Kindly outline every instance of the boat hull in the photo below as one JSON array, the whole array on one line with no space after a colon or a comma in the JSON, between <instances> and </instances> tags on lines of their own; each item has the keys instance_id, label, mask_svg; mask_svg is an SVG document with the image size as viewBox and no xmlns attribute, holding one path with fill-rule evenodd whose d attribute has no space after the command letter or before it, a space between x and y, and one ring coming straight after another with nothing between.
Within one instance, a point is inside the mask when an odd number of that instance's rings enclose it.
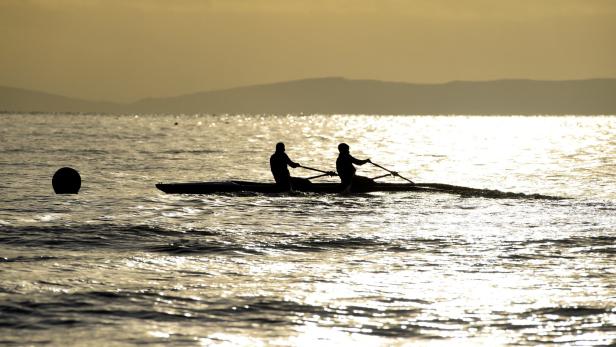
<instances>
[{"instance_id":1,"label":"boat hull","mask_svg":"<svg viewBox=\"0 0 616 347\"><path fill-rule=\"evenodd\" d=\"M415 184L405 183L388 183L376 182L368 185L356 185L349 193L390 192L422 192L454 194L467 197L503 198L508 199L537 199L558 200L567 198L537 194L514 193L488 189L480 189L437 183L419 183ZM155 184L158 189L169 194L208 194L231 193L284 193L289 191L280 189L275 183L270 183L243 181L224 181L221 182L162 183ZM313 183L309 181L298 179L293 184L293 191L298 192L329 194L343 193L340 183Z\"/></svg>"},{"instance_id":2,"label":"boat hull","mask_svg":"<svg viewBox=\"0 0 616 347\"><path fill-rule=\"evenodd\" d=\"M258 193L281 193L286 191L281 189L274 183L251 182L245 181L227 181L223 182L202 182L180 183L160 183L156 184L157 189L169 194L206 194L247 192ZM415 186L407 183L376 183L372 185L357 187L352 191L356 193L384 191L425 191L430 189ZM305 183L303 184L294 184L292 191L314 193L328 193L333 194L342 192L342 186L338 183Z\"/></svg>"}]
</instances>

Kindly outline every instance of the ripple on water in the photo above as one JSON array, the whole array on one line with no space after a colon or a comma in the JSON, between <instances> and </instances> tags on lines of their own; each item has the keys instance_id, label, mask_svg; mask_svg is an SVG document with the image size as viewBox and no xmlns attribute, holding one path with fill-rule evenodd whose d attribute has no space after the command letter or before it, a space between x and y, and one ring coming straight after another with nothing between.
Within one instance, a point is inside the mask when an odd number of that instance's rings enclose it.
<instances>
[{"instance_id":1,"label":"ripple on water","mask_svg":"<svg viewBox=\"0 0 616 347\"><path fill-rule=\"evenodd\" d=\"M0 344L27 345L58 345L87 343L177 345L228 343L232 345L332 345L417 343L495 345L608 345L616 343L614 232L616 209L613 170L615 118L608 117L447 117L211 115L98 116L94 115L0 115L2 141L0 224ZM349 196L230 194L207 196L162 194L153 187L159 181L269 180L267 160L274 144L284 138L291 157L313 167L334 168L337 142L354 139L353 152L360 158L371 157L419 182L443 182L483 190L460 189L460 194L408 193L378 193ZM49 181L58 164L75 159L84 182L78 196L54 196ZM377 176L383 171L366 164L358 169L362 175ZM576 197L551 201L533 195ZM510 196L505 191L530 193Z\"/></svg>"}]
</instances>

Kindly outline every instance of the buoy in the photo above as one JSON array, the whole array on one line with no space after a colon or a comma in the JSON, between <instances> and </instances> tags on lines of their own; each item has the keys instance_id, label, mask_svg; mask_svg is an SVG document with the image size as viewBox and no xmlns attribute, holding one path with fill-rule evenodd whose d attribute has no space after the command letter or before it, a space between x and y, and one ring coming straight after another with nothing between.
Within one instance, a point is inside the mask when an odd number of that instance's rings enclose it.
<instances>
[{"instance_id":1,"label":"buoy","mask_svg":"<svg viewBox=\"0 0 616 347\"><path fill-rule=\"evenodd\" d=\"M81 186L81 178L79 174L75 169L68 167L63 167L56 171L52 179L52 185L54 190L56 194L77 194Z\"/></svg>"}]
</instances>

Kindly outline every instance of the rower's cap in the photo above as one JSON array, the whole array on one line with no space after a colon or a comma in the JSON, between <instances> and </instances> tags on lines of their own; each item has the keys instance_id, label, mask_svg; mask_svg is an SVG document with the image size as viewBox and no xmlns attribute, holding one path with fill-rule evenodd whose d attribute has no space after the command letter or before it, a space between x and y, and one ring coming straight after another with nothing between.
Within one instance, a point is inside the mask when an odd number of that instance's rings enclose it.
<instances>
[{"instance_id":1,"label":"rower's cap","mask_svg":"<svg viewBox=\"0 0 616 347\"><path fill-rule=\"evenodd\" d=\"M349 145L348 145L345 143L340 143L338 146L338 150L341 152L348 152L350 150Z\"/></svg>"}]
</instances>

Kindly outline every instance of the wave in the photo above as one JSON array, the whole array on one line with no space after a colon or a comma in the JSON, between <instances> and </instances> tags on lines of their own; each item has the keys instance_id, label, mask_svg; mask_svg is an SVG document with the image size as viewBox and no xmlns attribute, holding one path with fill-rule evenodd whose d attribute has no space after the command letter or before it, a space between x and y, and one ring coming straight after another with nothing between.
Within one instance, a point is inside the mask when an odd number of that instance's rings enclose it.
<instances>
[{"instance_id":1,"label":"wave","mask_svg":"<svg viewBox=\"0 0 616 347\"><path fill-rule=\"evenodd\" d=\"M306 325L322 325L349 333L381 337L401 338L438 339L447 338L451 332L474 328L505 331L543 328L547 322L559 324L557 335L570 333L595 332L602 329L609 332L613 327L607 323L608 317L614 314L614 309L592 306L557 306L539 307L520 312L494 311L488 318L469 309L463 316L434 311L434 302L409 298L364 298L362 304L346 304L342 302L310 303L271 296L236 296L226 297L214 296L206 297L182 295L182 292L163 291L154 288L137 290L93 290L69 293L59 293L36 298L20 296L0 302L0 328L40 330L79 327L100 327L106 325L113 327L133 320L143 324L153 323L202 324L210 323L232 325L236 328L257 329L280 327L291 328ZM528 336L520 336L522 342L527 338L536 338L534 333ZM579 325L580 321L593 322L585 327ZM602 327L597 327L595 322L606 322Z\"/></svg>"},{"instance_id":2,"label":"wave","mask_svg":"<svg viewBox=\"0 0 616 347\"><path fill-rule=\"evenodd\" d=\"M218 254L257 255L272 251L293 252L322 252L358 249L389 253L428 252L435 253L442 252L455 241L437 237L431 238L422 237L397 239L351 235L337 235L317 236L309 234L290 237L286 234L263 234L218 227L198 229L170 229L159 226L145 225L91 224L87 223L64 226L0 226L0 244L10 247L35 247L81 251L92 249L111 249L121 251L136 251L182 255ZM611 255L616 254L616 236L603 235L579 236L558 239L553 238L507 241L503 239L504 247L511 249L503 258L521 261L539 258L571 258L580 253L589 253ZM33 262L54 260L54 257L44 257L19 256L0 258L0 262Z\"/></svg>"},{"instance_id":3,"label":"wave","mask_svg":"<svg viewBox=\"0 0 616 347\"><path fill-rule=\"evenodd\" d=\"M249 324L285 324L292 325L301 324L304 319L308 321L316 317L333 320L348 317L370 318L375 317L392 319L422 313L422 307L394 307L384 308L379 306L355 305L343 306L310 304L270 297L203 298L175 295L153 289L134 291L89 291L78 293L62 293L43 298L8 301L0 302L0 310L3 314L0 318L0 327L42 329L60 325L88 324L89 321L103 322L126 318L162 322L176 322L197 320L201 322L221 322L230 321ZM78 322L63 318L77 316L82 317Z\"/></svg>"},{"instance_id":4,"label":"wave","mask_svg":"<svg viewBox=\"0 0 616 347\"><path fill-rule=\"evenodd\" d=\"M163 154L175 154L173 155L182 154L206 154L219 153L223 153L223 151L221 150L204 149L198 150L183 149L181 150L167 150L158 152L156 153ZM142 152L145 153L152 153L150 152Z\"/></svg>"},{"instance_id":5,"label":"wave","mask_svg":"<svg viewBox=\"0 0 616 347\"><path fill-rule=\"evenodd\" d=\"M531 317L542 316L556 316L562 319L567 319L571 317L578 317L595 316L607 314L613 314L612 309L608 308L591 307L583 306L565 306L561 307L548 307L544 308L534 309L524 312L523 316Z\"/></svg>"},{"instance_id":6,"label":"wave","mask_svg":"<svg viewBox=\"0 0 616 347\"><path fill-rule=\"evenodd\" d=\"M206 254L229 253L258 254L262 252L250 248L239 246L235 246L227 243L219 242L207 242L207 243L196 241L180 241L167 244L159 245L154 245L149 247L145 247L144 250L152 252L161 252L179 255L184 254Z\"/></svg>"},{"instance_id":7,"label":"wave","mask_svg":"<svg viewBox=\"0 0 616 347\"><path fill-rule=\"evenodd\" d=\"M56 260L61 259L60 257L50 256L18 256L13 258L5 257L0 257L0 263L21 262L34 262L41 261Z\"/></svg>"},{"instance_id":8,"label":"wave","mask_svg":"<svg viewBox=\"0 0 616 347\"><path fill-rule=\"evenodd\" d=\"M147 225L83 224L85 225L5 227L0 228L0 244L27 247L37 247L83 251L98 248L102 249L131 250L181 255L198 254L217 254L226 253L254 255L269 251L321 252L330 250L368 248L378 247L384 249L388 248L390 243L374 238L343 236L333 238L311 237L300 237L294 238L269 236L265 238L254 238L247 242L238 240L237 232L232 230L228 232L218 229L201 229L173 230ZM37 261L50 260L54 258L36 257L18 257L16 258L0 258L0 262Z\"/></svg>"},{"instance_id":9,"label":"wave","mask_svg":"<svg viewBox=\"0 0 616 347\"><path fill-rule=\"evenodd\" d=\"M435 191L440 191L450 193L458 194L463 197L482 197L491 198L514 199L529 199L552 200L564 200L569 198L539 194L533 193L533 194L509 192L489 189L482 189L460 186L438 183L417 183L416 186L422 188L432 189Z\"/></svg>"},{"instance_id":10,"label":"wave","mask_svg":"<svg viewBox=\"0 0 616 347\"><path fill-rule=\"evenodd\" d=\"M545 246L543 245L555 246L559 248L563 247L572 248L597 247L604 246L614 246L616 243L616 236L602 235L594 235L592 236L580 236L558 239L549 238L543 239L537 239L524 241L520 243L523 246Z\"/></svg>"},{"instance_id":11,"label":"wave","mask_svg":"<svg viewBox=\"0 0 616 347\"><path fill-rule=\"evenodd\" d=\"M79 225L49 226L0 227L0 244L19 246L56 248L80 250L92 248L139 249L146 248L153 243L169 242L168 239L194 236L199 237L218 236L218 232L210 230L173 230L146 225L85 224Z\"/></svg>"},{"instance_id":12,"label":"wave","mask_svg":"<svg viewBox=\"0 0 616 347\"><path fill-rule=\"evenodd\" d=\"M351 237L347 238L334 238L330 239L312 238L305 240L301 240L295 243L282 243L271 245L275 248L286 250L302 251L307 252L314 252L338 249L348 249L365 248L377 246L387 246L387 243L376 239L357 237Z\"/></svg>"}]
</instances>

